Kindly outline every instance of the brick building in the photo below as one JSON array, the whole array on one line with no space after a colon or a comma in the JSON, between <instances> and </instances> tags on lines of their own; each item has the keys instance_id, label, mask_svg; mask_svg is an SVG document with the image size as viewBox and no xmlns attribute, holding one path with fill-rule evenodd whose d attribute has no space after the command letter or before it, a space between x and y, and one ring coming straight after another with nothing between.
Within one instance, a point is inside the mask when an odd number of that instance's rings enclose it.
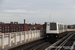
<instances>
[{"instance_id":1,"label":"brick building","mask_svg":"<svg viewBox=\"0 0 75 50\"><path fill-rule=\"evenodd\" d=\"M28 24L28 30L42 30L43 29L43 25L39 24L35 24L37 23L33 24Z\"/></svg>"},{"instance_id":2,"label":"brick building","mask_svg":"<svg viewBox=\"0 0 75 50\"><path fill-rule=\"evenodd\" d=\"M24 23L12 22L8 23L0 22L0 33L4 33L17 32L22 31L35 30L39 30L43 29L42 26L43 25L37 24L32 25L34 24L27 24L26 25L25 20L24 18Z\"/></svg>"},{"instance_id":3,"label":"brick building","mask_svg":"<svg viewBox=\"0 0 75 50\"><path fill-rule=\"evenodd\" d=\"M25 19L23 24L19 24L18 22L14 22L6 23L1 22L0 25L0 33L5 33L14 32L25 31Z\"/></svg>"}]
</instances>

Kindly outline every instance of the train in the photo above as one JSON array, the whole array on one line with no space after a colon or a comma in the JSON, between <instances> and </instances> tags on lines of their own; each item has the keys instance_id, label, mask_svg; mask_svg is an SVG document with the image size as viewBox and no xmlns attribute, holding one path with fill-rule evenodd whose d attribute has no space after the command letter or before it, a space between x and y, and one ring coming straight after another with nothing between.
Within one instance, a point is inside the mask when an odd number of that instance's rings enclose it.
<instances>
[{"instance_id":1,"label":"train","mask_svg":"<svg viewBox=\"0 0 75 50\"><path fill-rule=\"evenodd\" d=\"M50 42L54 42L58 40L64 36L68 34L66 33L67 31L67 27L68 25L62 23L56 22L46 22L46 40Z\"/></svg>"}]
</instances>

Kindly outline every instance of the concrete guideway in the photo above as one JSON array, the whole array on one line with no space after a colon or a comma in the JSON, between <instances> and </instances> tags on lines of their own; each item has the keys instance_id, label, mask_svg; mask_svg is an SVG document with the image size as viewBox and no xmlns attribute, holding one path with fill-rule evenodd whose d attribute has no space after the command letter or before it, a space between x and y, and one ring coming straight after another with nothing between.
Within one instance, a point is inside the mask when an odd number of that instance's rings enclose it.
<instances>
[{"instance_id":1,"label":"concrete guideway","mask_svg":"<svg viewBox=\"0 0 75 50\"><path fill-rule=\"evenodd\" d=\"M48 42L44 42L40 44L35 46L29 50L43 50L50 45L52 45Z\"/></svg>"},{"instance_id":2,"label":"concrete guideway","mask_svg":"<svg viewBox=\"0 0 75 50\"><path fill-rule=\"evenodd\" d=\"M55 47L57 44L61 43L60 45L62 44L61 42L69 36L71 35L72 36L71 34L73 34L73 32L69 33L68 34L68 35L59 40L51 45L44 50L51 50L52 48L56 48ZM56 46L57 49L56 50L60 47L62 46L58 46L57 48Z\"/></svg>"},{"instance_id":3,"label":"concrete guideway","mask_svg":"<svg viewBox=\"0 0 75 50\"><path fill-rule=\"evenodd\" d=\"M43 37L40 37L40 38L29 41L28 41L24 43L18 44L19 45L12 46L12 48L7 49L9 50L22 50L26 49L26 50L38 44L39 43L44 42L40 39L43 39Z\"/></svg>"},{"instance_id":4,"label":"concrete guideway","mask_svg":"<svg viewBox=\"0 0 75 50\"><path fill-rule=\"evenodd\" d=\"M75 29L67 29L67 31L75 31Z\"/></svg>"},{"instance_id":5,"label":"concrete guideway","mask_svg":"<svg viewBox=\"0 0 75 50\"><path fill-rule=\"evenodd\" d=\"M7 50L11 48L19 46L23 44L31 42L37 40L42 39L44 35L42 31L40 30L34 30L32 31L26 31L18 32L14 32L2 34L0 34L0 50ZM75 29L69 29L66 31L75 31Z\"/></svg>"},{"instance_id":6,"label":"concrete guideway","mask_svg":"<svg viewBox=\"0 0 75 50\"><path fill-rule=\"evenodd\" d=\"M66 48L61 48L61 50L66 50L64 49L69 50L75 50L75 35L74 35L70 38L72 39L68 39L70 40L64 45Z\"/></svg>"},{"instance_id":7,"label":"concrete guideway","mask_svg":"<svg viewBox=\"0 0 75 50\"><path fill-rule=\"evenodd\" d=\"M0 50L6 50L11 48L15 46L15 47L22 44L32 41L40 39L44 36L43 32L39 30L34 30L32 31L28 31L16 32L8 33L4 34L0 34Z\"/></svg>"},{"instance_id":8,"label":"concrete guideway","mask_svg":"<svg viewBox=\"0 0 75 50\"><path fill-rule=\"evenodd\" d=\"M75 33L74 33L71 35L59 45L55 50L60 50L68 41L74 34L75 36Z\"/></svg>"},{"instance_id":9,"label":"concrete guideway","mask_svg":"<svg viewBox=\"0 0 75 50\"><path fill-rule=\"evenodd\" d=\"M72 46L71 49L71 50L75 50L74 46L75 48L75 41L74 41Z\"/></svg>"}]
</instances>

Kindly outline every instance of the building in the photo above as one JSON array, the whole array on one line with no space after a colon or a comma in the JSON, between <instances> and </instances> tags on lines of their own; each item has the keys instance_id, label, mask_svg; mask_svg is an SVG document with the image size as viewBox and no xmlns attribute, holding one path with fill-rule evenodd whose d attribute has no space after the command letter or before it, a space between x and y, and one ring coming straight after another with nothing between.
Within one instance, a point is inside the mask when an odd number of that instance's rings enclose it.
<instances>
[{"instance_id":1,"label":"building","mask_svg":"<svg viewBox=\"0 0 75 50\"><path fill-rule=\"evenodd\" d=\"M17 32L22 31L26 31L25 28L25 19L23 24L19 24L18 22L14 22L6 23L1 22L0 25L0 33L4 33Z\"/></svg>"},{"instance_id":2,"label":"building","mask_svg":"<svg viewBox=\"0 0 75 50\"><path fill-rule=\"evenodd\" d=\"M25 19L24 18L24 23L12 22L8 23L0 22L0 33L4 33L17 32L23 31L36 30L42 30L43 28L43 26L39 24L29 24L25 23Z\"/></svg>"},{"instance_id":3,"label":"building","mask_svg":"<svg viewBox=\"0 0 75 50\"><path fill-rule=\"evenodd\" d=\"M43 25L39 24L35 24L37 23L33 24L28 24L28 30L42 30L43 29Z\"/></svg>"}]
</instances>

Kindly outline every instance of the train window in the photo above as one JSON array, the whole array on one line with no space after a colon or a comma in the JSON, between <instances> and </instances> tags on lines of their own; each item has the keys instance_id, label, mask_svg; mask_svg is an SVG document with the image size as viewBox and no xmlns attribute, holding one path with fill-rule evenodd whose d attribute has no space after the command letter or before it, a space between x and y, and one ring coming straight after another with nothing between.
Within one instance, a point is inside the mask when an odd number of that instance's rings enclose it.
<instances>
[{"instance_id":1,"label":"train window","mask_svg":"<svg viewBox=\"0 0 75 50\"><path fill-rule=\"evenodd\" d=\"M63 28L63 25L60 24L59 29L60 30L64 29Z\"/></svg>"},{"instance_id":2,"label":"train window","mask_svg":"<svg viewBox=\"0 0 75 50\"><path fill-rule=\"evenodd\" d=\"M49 26L50 26L50 24L46 24Z\"/></svg>"},{"instance_id":3,"label":"train window","mask_svg":"<svg viewBox=\"0 0 75 50\"><path fill-rule=\"evenodd\" d=\"M57 30L56 23L50 23L50 30Z\"/></svg>"}]
</instances>

